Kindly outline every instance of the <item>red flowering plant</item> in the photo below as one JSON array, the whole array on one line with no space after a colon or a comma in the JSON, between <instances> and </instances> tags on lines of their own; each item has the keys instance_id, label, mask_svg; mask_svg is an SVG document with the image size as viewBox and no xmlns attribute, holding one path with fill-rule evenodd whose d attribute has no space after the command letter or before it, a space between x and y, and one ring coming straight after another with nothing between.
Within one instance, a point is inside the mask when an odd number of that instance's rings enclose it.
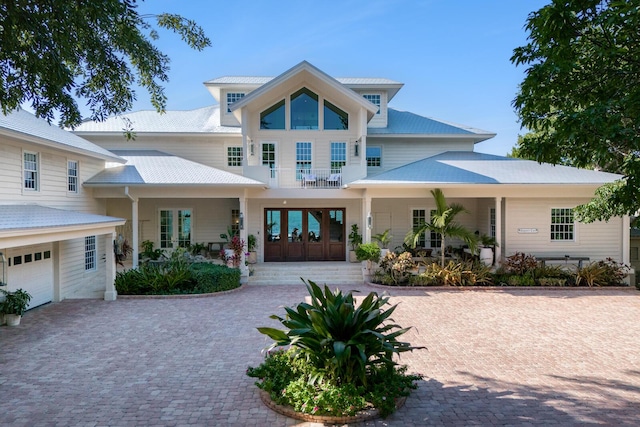
<instances>
[{"instance_id":1,"label":"red flowering plant","mask_svg":"<svg viewBox=\"0 0 640 427\"><path fill-rule=\"evenodd\" d=\"M230 261L235 268L239 267L241 262L243 253L245 253L245 249L246 245L245 241L238 236L234 235L229 244L229 249L233 250L233 255L229 256L226 253L226 251L220 251L220 257L227 265Z\"/></svg>"}]
</instances>

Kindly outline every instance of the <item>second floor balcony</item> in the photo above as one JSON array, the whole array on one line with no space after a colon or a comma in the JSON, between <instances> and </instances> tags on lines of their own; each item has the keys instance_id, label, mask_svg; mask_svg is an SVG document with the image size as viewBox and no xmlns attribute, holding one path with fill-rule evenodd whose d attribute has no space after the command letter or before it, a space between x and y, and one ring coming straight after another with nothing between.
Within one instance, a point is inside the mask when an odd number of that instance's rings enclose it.
<instances>
[{"instance_id":1,"label":"second floor balcony","mask_svg":"<svg viewBox=\"0 0 640 427\"><path fill-rule=\"evenodd\" d=\"M245 176L268 183L270 188L289 188L312 189L337 189L361 176L356 176L357 170L348 166L337 169L325 168L302 169L288 168L269 168L265 166L245 167Z\"/></svg>"}]
</instances>

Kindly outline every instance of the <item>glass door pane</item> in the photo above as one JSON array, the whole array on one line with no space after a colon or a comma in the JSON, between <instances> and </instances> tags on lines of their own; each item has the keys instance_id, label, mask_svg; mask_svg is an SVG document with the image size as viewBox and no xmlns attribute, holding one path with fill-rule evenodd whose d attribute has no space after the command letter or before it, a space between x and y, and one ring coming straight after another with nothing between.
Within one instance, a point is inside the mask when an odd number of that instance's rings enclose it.
<instances>
[{"instance_id":1,"label":"glass door pane","mask_svg":"<svg viewBox=\"0 0 640 427\"><path fill-rule=\"evenodd\" d=\"M191 223L192 217L191 210L178 210L178 228L177 232L178 240L178 246L183 248L191 245L191 228L192 230Z\"/></svg>"},{"instance_id":2,"label":"glass door pane","mask_svg":"<svg viewBox=\"0 0 640 427\"><path fill-rule=\"evenodd\" d=\"M173 210L160 210L160 248L173 248L172 240L173 238Z\"/></svg>"}]
</instances>

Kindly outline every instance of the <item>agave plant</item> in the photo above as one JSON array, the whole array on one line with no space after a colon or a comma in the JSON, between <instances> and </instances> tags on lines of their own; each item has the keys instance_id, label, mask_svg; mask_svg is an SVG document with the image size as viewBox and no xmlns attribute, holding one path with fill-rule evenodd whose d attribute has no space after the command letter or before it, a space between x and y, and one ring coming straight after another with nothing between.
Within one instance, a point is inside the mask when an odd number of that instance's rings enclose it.
<instances>
[{"instance_id":1,"label":"agave plant","mask_svg":"<svg viewBox=\"0 0 640 427\"><path fill-rule=\"evenodd\" d=\"M316 374L309 380L313 383L322 380L337 384L367 385L367 374L375 368L393 368L396 364L393 360L393 355L424 347L413 347L409 343L398 341L398 337L407 332L411 328L402 328L390 318L397 305L386 309L382 308L389 303L389 297L371 292L357 305L351 291L345 294L338 290L332 292L325 284L324 291L315 282L303 280L311 296L311 304L303 302L294 307L285 307L287 315L285 319L274 314L270 317L281 322L287 331L263 326L257 330L275 340L271 347L282 346L291 346L298 349L298 357L303 357L316 368Z\"/></svg>"}]
</instances>

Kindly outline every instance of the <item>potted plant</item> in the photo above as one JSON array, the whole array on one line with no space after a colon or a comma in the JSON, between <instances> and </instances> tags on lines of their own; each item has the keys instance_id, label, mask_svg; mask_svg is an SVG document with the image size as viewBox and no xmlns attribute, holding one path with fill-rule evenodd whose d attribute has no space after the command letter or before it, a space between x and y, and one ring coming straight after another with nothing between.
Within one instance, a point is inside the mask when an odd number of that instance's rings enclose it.
<instances>
[{"instance_id":1,"label":"potted plant","mask_svg":"<svg viewBox=\"0 0 640 427\"><path fill-rule=\"evenodd\" d=\"M479 256L481 262L488 266L492 265L494 261L494 250L498 245L498 244L495 238L487 235L483 233L480 238L480 242L479 247L480 247Z\"/></svg>"},{"instance_id":2,"label":"potted plant","mask_svg":"<svg viewBox=\"0 0 640 427\"><path fill-rule=\"evenodd\" d=\"M229 244L229 249L222 251L220 256L223 261L228 267L232 267L236 268L240 267L245 246L246 246L245 241L241 239L238 235L234 235Z\"/></svg>"},{"instance_id":3,"label":"potted plant","mask_svg":"<svg viewBox=\"0 0 640 427\"><path fill-rule=\"evenodd\" d=\"M249 234L247 240L247 247L249 255L248 256L248 260L247 260L249 264L255 264L257 261L257 253L256 249L258 244L256 236L252 234Z\"/></svg>"},{"instance_id":4,"label":"potted plant","mask_svg":"<svg viewBox=\"0 0 640 427\"><path fill-rule=\"evenodd\" d=\"M12 292L0 289L5 298L0 305L0 312L4 314L6 322L8 326L16 326L20 324L21 317L25 312L32 297L30 294L22 289L18 289Z\"/></svg>"},{"instance_id":5,"label":"potted plant","mask_svg":"<svg viewBox=\"0 0 640 427\"><path fill-rule=\"evenodd\" d=\"M365 280L369 281L371 276L372 263L377 263L380 259L380 255L381 253L380 248L377 243L366 243L358 246L356 250L356 254L357 260L362 262L366 261L366 267L364 267L365 273Z\"/></svg>"},{"instance_id":6,"label":"potted plant","mask_svg":"<svg viewBox=\"0 0 640 427\"><path fill-rule=\"evenodd\" d=\"M359 232L358 224L352 224L350 234L348 235L349 243L350 247L351 245L351 249L349 252L349 261L353 263L358 261L356 254L356 250L362 242L362 236Z\"/></svg>"},{"instance_id":7,"label":"potted plant","mask_svg":"<svg viewBox=\"0 0 640 427\"><path fill-rule=\"evenodd\" d=\"M389 251L389 245L393 237L390 233L390 229L386 229L383 233L376 234L371 238L380 243L381 251L381 257L384 257Z\"/></svg>"}]
</instances>

